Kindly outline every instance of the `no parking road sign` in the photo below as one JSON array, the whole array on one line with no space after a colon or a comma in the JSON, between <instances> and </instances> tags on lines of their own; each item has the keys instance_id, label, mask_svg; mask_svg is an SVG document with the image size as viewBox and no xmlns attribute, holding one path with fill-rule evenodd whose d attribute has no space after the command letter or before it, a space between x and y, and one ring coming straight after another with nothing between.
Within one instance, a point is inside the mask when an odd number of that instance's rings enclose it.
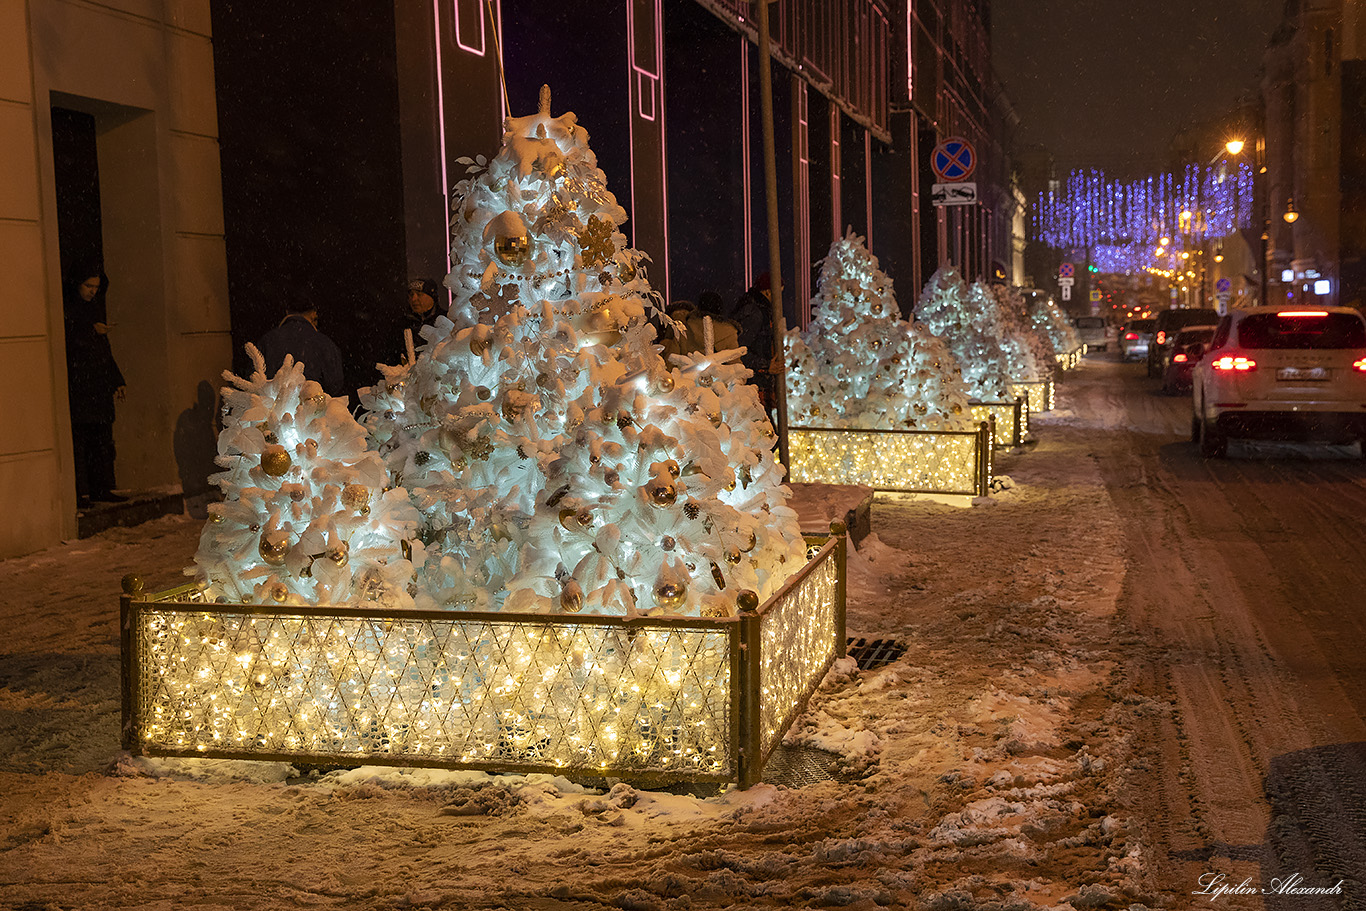
<instances>
[{"instance_id":1,"label":"no parking road sign","mask_svg":"<svg viewBox=\"0 0 1366 911\"><path fill-rule=\"evenodd\" d=\"M941 182L949 183L967 180L975 171L976 158L973 146L967 140L959 138L949 138L935 147L932 157L932 169Z\"/></svg>"},{"instance_id":2,"label":"no parking road sign","mask_svg":"<svg viewBox=\"0 0 1366 911\"><path fill-rule=\"evenodd\" d=\"M1074 278L1075 269L1074 264L1070 262L1062 262L1059 268L1059 278Z\"/></svg>"}]
</instances>

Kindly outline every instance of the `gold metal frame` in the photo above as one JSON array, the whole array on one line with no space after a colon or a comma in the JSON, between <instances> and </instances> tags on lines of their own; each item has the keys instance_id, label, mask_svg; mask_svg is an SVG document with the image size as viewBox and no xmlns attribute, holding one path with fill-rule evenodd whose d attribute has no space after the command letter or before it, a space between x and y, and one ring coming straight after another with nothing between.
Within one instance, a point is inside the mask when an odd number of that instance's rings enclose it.
<instances>
[{"instance_id":1,"label":"gold metal frame","mask_svg":"<svg viewBox=\"0 0 1366 911\"><path fill-rule=\"evenodd\" d=\"M125 594L121 600L123 746L130 751L150 755L276 761L300 764L432 767L518 773L542 772L590 778L615 777L640 783L737 781L744 788L761 780L764 764L795 718L801 713L832 663L845 653L845 526L836 521L829 536L808 537L810 559L759 608L726 618L577 616L429 610L383 611L365 606L221 604L209 602L194 584L151 595ZM323 750L218 747L199 742L181 747L154 736L153 714L180 711L193 716L230 692L221 678L214 679L209 661L197 673L205 678L203 689L186 697L201 702L180 704L160 693L154 708L157 681L185 668L157 668L154 642L172 619L225 628L231 623L280 623L299 630L326 623L329 631L359 622L400 637L410 625L425 630L446 629L445 644L455 639L454 627L482 630L515 628L520 633L568 641L577 636L615 637L633 643L640 637L662 637L686 653L688 636L708 637L703 642L724 644L725 654L707 668L726 668L713 686L698 676L690 680L716 697L723 719L685 716L689 725L729 724L723 753L710 768L683 768L646 760L615 767L537 760L536 751L509 760L463 759L453 755L432 755L408 748ZM765 637L807 617L811 610L823 617L823 627L797 630L809 638L793 654L765 655ZM791 697L778 706L765 696L764 667L785 680ZM484 672L471 655L465 664L446 663L450 680L460 683ZM266 661L259 651L234 660ZM331 693L334 702L342 702L340 682ZM761 730L764 718L775 719L771 731ZM494 716L465 713L487 724ZM485 700L477 705L478 712L493 712ZM372 691L375 669L364 678ZM371 656L376 667L385 659L379 654ZM545 704L548 713L566 707ZM223 652L219 666L231 663ZM670 707L684 713L681 702ZM202 645L195 656L208 654Z\"/></svg>"},{"instance_id":2,"label":"gold metal frame","mask_svg":"<svg viewBox=\"0 0 1366 911\"><path fill-rule=\"evenodd\" d=\"M1011 448L1021 446L1028 433L1029 408L1022 397L1009 402L972 402L970 406L974 418L981 421L994 419L995 437L996 448Z\"/></svg>"},{"instance_id":3,"label":"gold metal frame","mask_svg":"<svg viewBox=\"0 0 1366 911\"><path fill-rule=\"evenodd\" d=\"M808 473L805 466L794 456L791 480L797 482L839 484L860 484L881 491L912 493L927 493L974 496L987 496L990 492L993 470L992 451L995 434L994 417L988 413L973 431L935 431L810 427L792 427L789 436L810 435L816 437L828 435L857 443L866 439L868 447L876 449L878 439L905 439L914 437L952 439L974 437L970 465L960 466L971 479L969 487L935 486L915 486L911 479L924 476L920 466L904 463L896 471L907 479L907 483L896 486L876 483L876 479L856 477L831 477L821 473Z\"/></svg>"}]
</instances>

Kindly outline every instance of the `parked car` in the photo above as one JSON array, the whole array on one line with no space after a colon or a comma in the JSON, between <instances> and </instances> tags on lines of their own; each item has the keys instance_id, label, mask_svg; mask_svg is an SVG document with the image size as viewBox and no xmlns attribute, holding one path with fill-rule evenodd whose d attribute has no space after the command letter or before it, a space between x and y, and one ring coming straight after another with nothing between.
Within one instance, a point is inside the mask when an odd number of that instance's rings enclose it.
<instances>
[{"instance_id":1,"label":"parked car","mask_svg":"<svg viewBox=\"0 0 1366 911\"><path fill-rule=\"evenodd\" d=\"M1118 346L1122 357L1126 360L1146 358L1152 337L1155 320L1150 318L1141 318L1132 320L1120 328L1118 335Z\"/></svg>"},{"instance_id":2,"label":"parked car","mask_svg":"<svg viewBox=\"0 0 1366 911\"><path fill-rule=\"evenodd\" d=\"M1198 326L1180 330L1176 335L1171 354L1164 376L1163 391L1170 396L1190 391L1192 385L1193 369L1204 354L1215 333L1215 326Z\"/></svg>"},{"instance_id":3,"label":"parked car","mask_svg":"<svg viewBox=\"0 0 1366 911\"><path fill-rule=\"evenodd\" d=\"M1366 441L1366 322L1357 311L1347 308L1259 307L1233 311L1221 319L1205 355L1194 367L1192 437L1206 458L1224 457L1230 437L1309 440L1331 442Z\"/></svg>"},{"instance_id":4,"label":"parked car","mask_svg":"<svg viewBox=\"0 0 1366 911\"><path fill-rule=\"evenodd\" d=\"M1111 332L1106 319L1102 317L1082 317L1073 317L1072 322L1077 331L1082 342L1091 350L1107 350L1109 345Z\"/></svg>"},{"instance_id":5,"label":"parked car","mask_svg":"<svg viewBox=\"0 0 1366 911\"><path fill-rule=\"evenodd\" d=\"M1159 311L1155 317L1153 338L1149 346L1148 355L1148 376L1154 378L1163 377L1170 356L1175 335L1181 329L1189 326L1204 325L1214 326L1220 321L1217 310L1200 308L1172 309Z\"/></svg>"}]
</instances>

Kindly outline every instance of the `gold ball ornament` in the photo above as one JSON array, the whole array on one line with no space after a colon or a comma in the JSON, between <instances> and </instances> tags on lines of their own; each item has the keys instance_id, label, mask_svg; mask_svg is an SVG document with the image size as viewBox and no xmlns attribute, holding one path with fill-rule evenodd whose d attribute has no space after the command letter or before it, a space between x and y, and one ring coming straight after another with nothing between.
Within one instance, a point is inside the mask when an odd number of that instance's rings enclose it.
<instances>
[{"instance_id":1,"label":"gold ball ornament","mask_svg":"<svg viewBox=\"0 0 1366 911\"><path fill-rule=\"evenodd\" d=\"M701 613L703 617L720 619L731 616L731 612L723 606L715 604L710 604L702 608Z\"/></svg>"},{"instance_id":2,"label":"gold ball ornament","mask_svg":"<svg viewBox=\"0 0 1366 911\"><path fill-rule=\"evenodd\" d=\"M560 596L560 606L566 613L577 613L581 611L583 606L583 596L581 588L577 583L571 582L563 587Z\"/></svg>"},{"instance_id":3,"label":"gold ball ornament","mask_svg":"<svg viewBox=\"0 0 1366 911\"><path fill-rule=\"evenodd\" d=\"M485 461L489 458L493 451L494 446L491 440L485 437L478 437L465 446L465 451L469 457L476 461Z\"/></svg>"},{"instance_id":4,"label":"gold ball ornament","mask_svg":"<svg viewBox=\"0 0 1366 911\"><path fill-rule=\"evenodd\" d=\"M271 599L278 603L283 603L288 599L289 593L288 587L284 583L276 582L271 585L268 590L268 594Z\"/></svg>"},{"instance_id":5,"label":"gold ball ornament","mask_svg":"<svg viewBox=\"0 0 1366 911\"><path fill-rule=\"evenodd\" d=\"M282 446L274 445L266 448L262 453L260 462L262 470L269 476L278 478L284 476L289 470L292 464L292 459L286 450Z\"/></svg>"},{"instance_id":6,"label":"gold ball ornament","mask_svg":"<svg viewBox=\"0 0 1366 911\"><path fill-rule=\"evenodd\" d=\"M686 599L687 593L687 588L685 584L674 582L665 582L656 586L654 590L655 603L666 611L673 611L682 607Z\"/></svg>"},{"instance_id":7,"label":"gold ball ornament","mask_svg":"<svg viewBox=\"0 0 1366 911\"><path fill-rule=\"evenodd\" d=\"M739 610L743 613L752 613L758 610L759 604L758 594L751 590L743 590L737 596L736 602Z\"/></svg>"},{"instance_id":8,"label":"gold ball ornament","mask_svg":"<svg viewBox=\"0 0 1366 911\"><path fill-rule=\"evenodd\" d=\"M126 574L122 577L121 584L122 591L131 597L135 598L142 594L145 588L145 583L141 575L135 572L131 572Z\"/></svg>"},{"instance_id":9,"label":"gold ball ornament","mask_svg":"<svg viewBox=\"0 0 1366 911\"><path fill-rule=\"evenodd\" d=\"M676 502L677 494L677 490L675 486L671 484L658 484L650 487L648 492L651 504L656 507L664 507L671 506Z\"/></svg>"},{"instance_id":10,"label":"gold ball ornament","mask_svg":"<svg viewBox=\"0 0 1366 911\"><path fill-rule=\"evenodd\" d=\"M341 493L341 502L348 509L357 510L368 504L370 497L369 488L364 485L352 483L344 486Z\"/></svg>"},{"instance_id":11,"label":"gold ball ornament","mask_svg":"<svg viewBox=\"0 0 1366 911\"><path fill-rule=\"evenodd\" d=\"M729 548L725 553L725 561L731 565L738 565L742 558L741 552L735 548Z\"/></svg>"},{"instance_id":12,"label":"gold ball ornament","mask_svg":"<svg viewBox=\"0 0 1366 911\"><path fill-rule=\"evenodd\" d=\"M494 252L499 261L504 265L514 267L524 265L531 257L531 242L529 236L524 233L519 235L497 235L494 240Z\"/></svg>"},{"instance_id":13,"label":"gold ball ornament","mask_svg":"<svg viewBox=\"0 0 1366 911\"><path fill-rule=\"evenodd\" d=\"M657 394L666 394L672 392L675 387L675 380L671 373L664 373L655 382L655 390Z\"/></svg>"},{"instance_id":14,"label":"gold ball ornament","mask_svg":"<svg viewBox=\"0 0 1366 911\"><path fill-rule=\"evenodd\" d=\"M342 567L346 565L349 559L349 546L347 542L338 542L329 549L327 553L328 560L338 567Z\"/></svg>"},{"instance_id":15,"label":"gold ball ornament","mask_svg":"<svg viewBox=\"0 0 1366 911\"><path fill-rule=\"evenodd\" d=\"M284 565L290 547L288 539L283 537L273 540L264 536L260 540L258 547L258 552L262 560L269 565L275 566Z\"/></svg>"},{"instance_id":16,"label":"gold ball ornament","mask_svg":"<svg viewBox=\"0 0 1366 911\"><path fill-rule=\"evenodd\" d=\"M481 357L490 349L490 342L484 339L472 338L469 343L469 347L472 354L476 356Z\"/></svg>"},{"instance_id":17,"label":"gold ball ornament","mask_svg":"<svg viewBox=\"0 0 1366 911\"><path fill-rule=\"evenodd\" d=\"M672 551L676 545L676 540L671 536L666 535L661 538L659 543L661 548L665 551Z\"/></svg>"}]
</instances>

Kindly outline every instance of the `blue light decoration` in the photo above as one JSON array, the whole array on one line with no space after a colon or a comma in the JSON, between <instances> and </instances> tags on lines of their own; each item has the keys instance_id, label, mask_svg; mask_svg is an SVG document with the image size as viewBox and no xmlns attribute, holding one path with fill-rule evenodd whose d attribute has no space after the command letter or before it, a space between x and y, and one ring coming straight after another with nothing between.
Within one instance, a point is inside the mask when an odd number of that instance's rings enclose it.
<instances>
[{"instance_id":1,"label":"blue light decoration","mask_svg":"<svg viewBox=\"0 0 1366 911\"><path fill-rule=\"evenodd\" d=\"M1055 248L1090 248L1092 264L1102 273L1171 272L1182 255L1201 248L1206 240L1220 238L1252 226L1253 174L1249 164L1220 161L1211 166L1188 165L1182 174L1164 173L1128 181L1108 179L1102 170L1073 170L1061 189L1040 194L1034 211L1036 232L1042 241Z\"/></svg>"}]
</instances>

